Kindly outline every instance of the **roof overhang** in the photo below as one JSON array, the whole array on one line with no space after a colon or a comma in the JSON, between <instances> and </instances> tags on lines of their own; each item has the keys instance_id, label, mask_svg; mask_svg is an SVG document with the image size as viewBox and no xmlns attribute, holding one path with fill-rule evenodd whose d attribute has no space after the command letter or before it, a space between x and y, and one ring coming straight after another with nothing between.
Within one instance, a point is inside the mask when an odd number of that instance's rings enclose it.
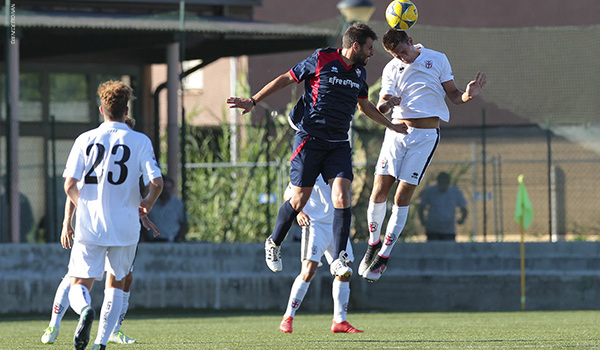
<instances>
[{"instance_id":1,"label":"roof overhang","mask_svg":"<svg viewBox=\"0 0 600 350\"><path fill-rule=\"evenodd\" d=\"M23 11L18 13L16 20L17 33L20 39L20 56L22 61L35 60L33 61L102 62L139 63L144 64L166 62L166 44L181 40L181 24L177 13L148 16L137 16L117 14L34 12ZM273 53L310 49L327 46L337 35L335 30L305 26L232 19L220 17L197 17L188 15L184 20L185 59L213 59L221 57Z\"/></svg>"}]
</instances>

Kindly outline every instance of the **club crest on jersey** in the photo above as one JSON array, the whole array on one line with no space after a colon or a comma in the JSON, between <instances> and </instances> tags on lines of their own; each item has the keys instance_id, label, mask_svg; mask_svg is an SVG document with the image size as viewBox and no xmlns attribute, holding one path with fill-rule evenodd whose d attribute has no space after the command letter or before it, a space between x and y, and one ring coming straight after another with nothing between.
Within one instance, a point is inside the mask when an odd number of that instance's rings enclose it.
<instances>
[{"instance_id":1,"label":"club crest on jersey","mask_svg":"<svg viewBox=\"0 0 600 350\"><path fill-rule=\"evenodd\" d=\"M313 256L317 254L317 247L318 246L314 245L312 247L312 254Z\"/></svg>"},{"instance_id":2,"label":"club crest on jersey","mask_svg":"<svg viewBox=\"0 0 600 350\"><path fill-rule=\"evenodd\" d=\"M428 59L425 63L425 67L428 69L432 68L433 66L433 62L429 60Z\"/></svg>"},{"instance_id":3,"label":"club crest on jersey","mask_svg":"<svg viewBox=\"0 0 600 350\"><path fill-rule=\"evenodd\" d=\"M387 160L385 159L380 162L380 167L383 168L381 169L386 168L387 164Z\"/></svg>"},{"instance_id":4,"label":"club crest on jersey","mask_svg":"<svg viewBox=\"0 0 600 350\"><path fill-rule=\"evenodd\" d=\"M355 71L358 77L360 78L361 74L361 70L358 68L356 68Z\"/></svg>"},{"instance_id":5,"label":"club crest on jersey","mask_svg":"<svg viewBox=\"0 0 600 350\"><path fill-rule=\"evenodd\" d=\"M375 232L377 230L378 224L375 222L370 222L368 225L370 233L371 232Z\"/></svg>"}]
</instances>

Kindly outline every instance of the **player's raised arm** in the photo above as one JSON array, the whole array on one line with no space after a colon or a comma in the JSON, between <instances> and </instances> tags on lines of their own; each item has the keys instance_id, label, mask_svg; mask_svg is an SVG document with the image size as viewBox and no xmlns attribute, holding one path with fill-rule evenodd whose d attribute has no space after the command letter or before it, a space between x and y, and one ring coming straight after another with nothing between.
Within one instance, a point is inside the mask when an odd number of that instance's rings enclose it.
<instances>
[{"instance_id":1,"label":"player's raised arm","mask_svg":"<svg viewBox=\"0 0 600 350\"><path fill-rule=\"evenodd\" d=\"M459 104L466 103L473 99L481 94L482 90L485 85L487 81L487 75L483 72L477 72L475 79L469 82L464 92L457 88L454 80L442 83L442 85L449 99L455 104Z\"/></svg>"},{"instance_id":2,"label":"player's raised arm","mask_svg":"<svg viewBox=\"0 0 600 350\"><path fill-rule=\"evenodd\" d=\"M257 93L250 98L229 97L226 101L230 106L230 108L239 108L243 109L242 114L250 112L255 105L259 102L265 98L290 85L295 82L295 80L289 71L279 76L266 85Z\"/></svg>"}]
</instances>

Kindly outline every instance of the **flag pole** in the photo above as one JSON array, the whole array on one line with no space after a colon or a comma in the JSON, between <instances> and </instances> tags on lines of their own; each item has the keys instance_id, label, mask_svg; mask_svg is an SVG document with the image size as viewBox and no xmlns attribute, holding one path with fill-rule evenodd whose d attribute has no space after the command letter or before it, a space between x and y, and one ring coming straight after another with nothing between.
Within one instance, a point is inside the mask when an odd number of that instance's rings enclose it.
<instances>
[{"instance_id":1,"label":"flag pole","mask_svg":"<svg viewBox=\"0 0 600 350\"><path fill-rule=\"evenodd\" d=\"M521 237L520 247L521 257L521 264L520 262L521 270L521 309L524 310L525 308L525 257L524 234L524 227L523 218L522 216L520 221Z\"/></svg>"}]
</instances>

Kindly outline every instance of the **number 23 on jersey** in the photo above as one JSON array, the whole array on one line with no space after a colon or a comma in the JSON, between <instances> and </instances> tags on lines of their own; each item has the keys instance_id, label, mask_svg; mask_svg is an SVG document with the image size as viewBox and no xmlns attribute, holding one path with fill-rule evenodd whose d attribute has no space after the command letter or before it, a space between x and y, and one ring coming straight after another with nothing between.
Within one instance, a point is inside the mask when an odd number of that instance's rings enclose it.
<instances>
[{"instance_id":1,"label":"number 23 on jersey","mask_svg":"<svg viewBox=\"0 0 600 350\"><path fill-rule=\"evenodd\" d=\"M115 144L110 151L111 156L108 156L112 162L109 166L110 170L108 171L107 178L108 182L114 185L120 185L127 179L128 171L126 164L130 157L131 151L127 145L121 144ZM106 154L106 150L105 146L99 143L94 143L87 146L86 151L86 156L91 157L95 152L95 158L91 167L84 177L84 182L87 184L98 184L97 168L103 161ZM96 152L93 151L95 147Z\"/></svg>"}]
</instances>

